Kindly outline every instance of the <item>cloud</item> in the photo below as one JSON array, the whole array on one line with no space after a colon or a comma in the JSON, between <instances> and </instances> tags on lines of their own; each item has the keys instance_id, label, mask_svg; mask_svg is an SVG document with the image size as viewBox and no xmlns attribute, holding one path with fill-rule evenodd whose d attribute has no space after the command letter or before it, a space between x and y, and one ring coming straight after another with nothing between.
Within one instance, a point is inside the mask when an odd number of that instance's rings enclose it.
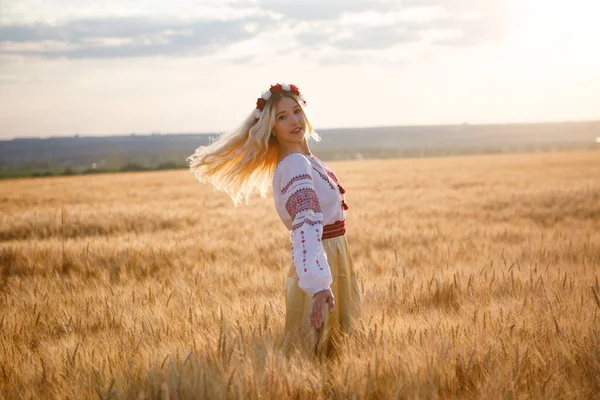
<instances>
[{"instance_id":1,"label":"cloud","mask_svg":"<svg viewBox=\"0 0 600 400\"><path fill-rule=\"evenodd\" d=\"M352 62L364 58L366 51L372 56L382 51L404 45L435 46L472 46L497 40L503 37L509 29L508 23L514 0L507 0L501 3L489 0L407 0L400 2L331 1L319 6L319 2L311 0L308 7L301 8L293 3L262 1L260 6L273 12L277 12L285 16L283 20L292 25L297 22L303 28L296 30L295 39L304 47L311 47L325 55L327 48L333 52L319 59L324 64L341 63L345 60ZM390 60L395 57L390 53Z\"/></svg>"},{"instance_id":2,"label":"cloud","mask_svg":"<svg viewBox=\"0 0 600 400\"><path fill-rule=\"evenodd\" d=\"M369 50L376 51L404 44L422 42L423 26L407 21L400 21L389 24L359 24L335 23L314 25L295 34L295 39L304 47L310 47L314 49L329 49L350 52Z\"/></svg>"},{"instance_id":3,"label":"cloud","mask_svg":"<svg viewBox=\"0 0 600 400\"><path fill-rule=\"evenodd\" d=\"M275 22L268 18L258 17L226 21L212 20L186 21L174 19L165 20L154 17L120 17L118 18L101 18L76 20L57 25L38 23L24 25L18 24L9 24L0 26L0 36L5 45L0 53L38 56L50 58L62 57L75 59L82 58L110 58L181 54L202 54L218 46L225 46L253 38ZM22 48L18 49L20 43Z\"/></svg>"},{"instance_id":4,"label":"cloud","mask_svg":"<svg viewBox=\"0 0 600 400\"><path fill-rule=\"evenodd\" d=\"M376 0L318 0L288 1L258 0L257 5L263 10L277 13L289 19L296 20L321 21L338 19L343 13L353 13L367 11L386 12L397 8L398 2L394 1Z\"/></svg>"},{"instance_id":5,"label":"cloud","mask_svg":"<svg viewBox=\"0 0 600 400\"><path fill-rule=\"evenodd\" d=\"M345 50L372 49L382 49L392 47L403 42L412 42L419 41L420 37L418 30L408 30L396 25L384 26L361 28L354 31L352 37L332 41L332 45L339 49Z\"/></svg>"},{"instance_id":6,"label":"cloud","mask_svg":"<svg viewBox=\"0 0 600 400\"><path fill-rule=\"evenodd\" d=\"M456 46L474 45L502 37L506 29L506 16L510 12L490 0L406 0L402 1L330 0L281 1L269 0L238 0L233 3L224 3L220 6L228 19L223 19L209 13L205 17L189 16L185 19L163 15L144 15L113 17L77 18L54 24L39 21L31 23L0 23L0 55L14 55L69 59L137 57L162 55L167 56L210 55L221 49L256 38L263 44L258 49L274 49L274 39L287 35L298 43L302 50L334 50L338 53L348 53L348 57L337 55L336 60L355 59L349 55L359 52L362 58L365 51L376 52L408 44ZM229 58L232 63L248 63L247 51L241 51ZM512 0L501 3L510 7ZM130 1L123 4L142 4Z\"/></svg>"}]
</instances>

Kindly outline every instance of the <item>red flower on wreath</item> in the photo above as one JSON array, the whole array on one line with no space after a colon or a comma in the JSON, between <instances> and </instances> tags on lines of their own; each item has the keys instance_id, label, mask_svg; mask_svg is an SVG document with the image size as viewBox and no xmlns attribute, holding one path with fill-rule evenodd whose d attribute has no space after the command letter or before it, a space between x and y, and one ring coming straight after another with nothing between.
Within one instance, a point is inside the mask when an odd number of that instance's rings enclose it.
<instances>
[{"instance_id":1,"label":"red flower on wreath","mask_svg":"<svg viewBox=\"0 0 600 400\"><path fill-rule=\"evenodd\" d=\"M278 83L279 84L273 85L272 84L269 90L270 90L272 94L274 94L278 93L282 91L282 85Z\"/></svg>"},{"instance_id":2,"label":"red flower on wreath","mask_svg":"<svg viewBox=\"0 0 600 400\"><path fill-rule=\"evenodd\" d=\"M256 108L253 115L257 119L261 118L263 111L268 100L264 98L269 99L271 95L283 92L284 91L289 91L300 97L300 100L305 107L308 102L305 101L298 88L298 87L292 84L285 84L285 90L283 84L278 83L274 85L271 85L269 91L264 92L262 96L257 99L256 104Z\"/></svg>"}]
</instances>

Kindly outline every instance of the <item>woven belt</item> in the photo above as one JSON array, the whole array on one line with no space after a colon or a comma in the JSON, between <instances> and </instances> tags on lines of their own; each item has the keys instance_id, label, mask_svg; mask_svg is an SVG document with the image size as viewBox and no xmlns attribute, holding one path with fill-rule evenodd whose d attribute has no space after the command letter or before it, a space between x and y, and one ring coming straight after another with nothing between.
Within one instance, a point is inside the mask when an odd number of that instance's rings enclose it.
<instances>
[{"instance_id":1,"label":"woven belt","mask_svg":"<svg viewBox=\"0 0 600 400\"><path fill-rule=\"evenodd\" d=\"M338 237L344 235L346 231L346 226L345 219L341 221L337 221L332 224L323 226L323 232L322 239L328 239Z\"/></svg>"}]
</instances>

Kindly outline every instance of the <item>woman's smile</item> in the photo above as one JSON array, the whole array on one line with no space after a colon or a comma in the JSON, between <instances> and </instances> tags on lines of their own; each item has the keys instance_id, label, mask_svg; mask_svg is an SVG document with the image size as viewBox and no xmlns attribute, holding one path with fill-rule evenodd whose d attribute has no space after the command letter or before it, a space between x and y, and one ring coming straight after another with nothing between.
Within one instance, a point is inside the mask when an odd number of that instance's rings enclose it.
<instances>
[{"instance_id":1,"label":"woman's smile","mask_svg":"<svg viewBox=\"0 0 600 400\"><path fill-rule=\"evenodd\" d=\"M287 97L283 97L277 103L275 109L275 125L272 132L276 138L281 151L287 153L294 152L309 153L306 142L306 128L307 130L306 118L302 108L293 98Z\"/></svg>"}]
</instances>

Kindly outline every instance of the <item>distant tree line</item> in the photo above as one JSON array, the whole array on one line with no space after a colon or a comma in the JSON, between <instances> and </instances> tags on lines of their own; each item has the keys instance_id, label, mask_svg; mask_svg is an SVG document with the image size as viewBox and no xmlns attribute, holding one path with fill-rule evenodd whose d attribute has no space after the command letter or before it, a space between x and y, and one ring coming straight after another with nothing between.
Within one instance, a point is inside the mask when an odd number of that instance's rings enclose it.
<instances>
[{"instance_id":1,"label":"distant tree line","mask_svg":"<svg viewBox=\"0 0 600 400\"><path fill-rule=\"evenodd\" d=\"M61 169L53 168L49 168L50 166L45 164L39 169L40 165L32 166L26 169L0 169L0 179L5 178L30 177L39 177L64 176L94 174L126 172L147 171L170 170L188 168L187 164L180 162L170 161L160 162L157 166L152 167L136 162L128 162L120 167L116 168L104 167L98 167L94 168L88 167L86 168L74 166L67 166Z\"/></svg>"}]
</instances>

